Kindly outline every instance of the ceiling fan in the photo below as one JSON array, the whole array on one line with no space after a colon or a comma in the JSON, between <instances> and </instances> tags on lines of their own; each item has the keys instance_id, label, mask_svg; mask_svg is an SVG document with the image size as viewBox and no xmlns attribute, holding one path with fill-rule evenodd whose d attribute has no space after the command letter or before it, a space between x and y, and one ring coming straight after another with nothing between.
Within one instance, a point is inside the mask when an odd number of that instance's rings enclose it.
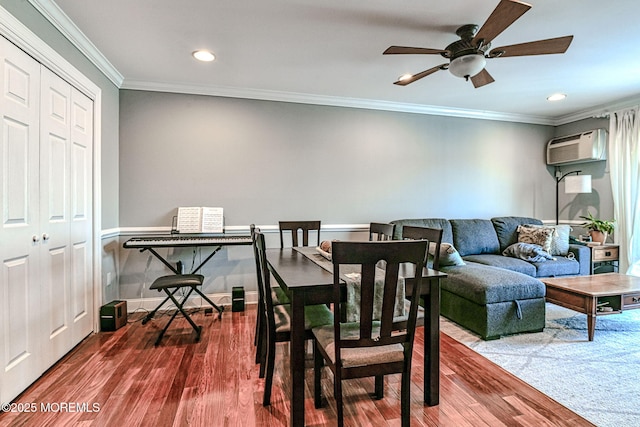
<instances>
[{"instance_id":1,"label":"ceiling fan","mask_svg":"<svg viewBox=\"0 0 640 427\"><path fill-rule=\"evenodd\" d=\"M455 76L471 80L476 89L495 81L485 68L487 59L518 56L539 55L564 53L572 42L573 36L567 36L498 47L490 50L492 40L501 33L530 9L531 5L515 0L501 0L495 9L480 29L474 24L463 25L455 32L461 39L450 44L444 49L437 49L399 46L392 46L385 50L382 54L439 54L448 59L449 63L442 64L412 75L408 74L399 78L394 84L404 86L441 70L448 70Z\"/></svg>"}]
</instances>

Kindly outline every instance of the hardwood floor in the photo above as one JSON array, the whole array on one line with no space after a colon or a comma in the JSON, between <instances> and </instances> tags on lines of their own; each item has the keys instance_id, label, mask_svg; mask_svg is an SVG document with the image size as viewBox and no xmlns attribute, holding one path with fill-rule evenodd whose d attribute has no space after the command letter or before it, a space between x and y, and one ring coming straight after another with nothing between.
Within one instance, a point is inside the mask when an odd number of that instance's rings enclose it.
<instances>
[{"instance_id":1,"label":"hardwood floor","mask_svg":"<svg viewBox=\"0 0 640 427\"><path fill-rule=\"evenodd\" d=\"M264 380L258 378L258 366L254 364L253 336L255 325L255 306L249 306L246 312L234 313L225 310L221 321L215 316L196 313L193 317L203 328L201 341L195 344L193 331L184 319L176 319L158 347L152 345L168 317L161 316L143 326L140 321L131 321L142 315L130 315L128 325L115 332L103 332L90 336L15 400L12 412L0 413L0 425L5 426L208 426L287 426L289 421L288 344L279 344L271 407L261 405ZM446 335L441 335L441 404L432 408L422 405L422 330L417 333L412 374L412 426L593 426L590 423ZM373 379L344 381L345 426L400 426L399 375L386 377L385 398L373 401L368 394L373 390ZM313 426L336 425L331 374L325 369L323 386L328 405L323 409L315 410L312 397L313 371L307 369L306 424Z\"/></svg>"}]
</instances>

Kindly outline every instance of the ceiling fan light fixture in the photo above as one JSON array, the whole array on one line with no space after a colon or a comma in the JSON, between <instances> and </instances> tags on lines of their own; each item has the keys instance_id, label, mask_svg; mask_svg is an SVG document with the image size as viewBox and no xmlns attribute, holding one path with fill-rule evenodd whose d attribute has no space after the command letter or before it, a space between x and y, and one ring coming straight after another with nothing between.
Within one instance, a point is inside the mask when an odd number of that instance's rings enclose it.
<instances>
[{"instance_id":1,"label":"ceiling fan light fixture","mask_svg":"<svg viewBox=\"0 0 640 427\"><path fill-rule=\"evenodd\" d=\"M448 69L455 77L468 78L474 76L483 70L486 64L486 57L482 54L469 54L467 55L459 56L451 61Z\"/></svg>"},{"instance_id":2,"label":"ceiling fan light fixture","mask_svg":"<svg viewBox=\"0 0 640 427\"><path fill-rule=\"evenodd\" d=\"M214 60L215 59L215 55L211 52L207 50L197 50L192 53L193 57L198 60L204 62L210 62Z\"/></svg>"}]
</instances>

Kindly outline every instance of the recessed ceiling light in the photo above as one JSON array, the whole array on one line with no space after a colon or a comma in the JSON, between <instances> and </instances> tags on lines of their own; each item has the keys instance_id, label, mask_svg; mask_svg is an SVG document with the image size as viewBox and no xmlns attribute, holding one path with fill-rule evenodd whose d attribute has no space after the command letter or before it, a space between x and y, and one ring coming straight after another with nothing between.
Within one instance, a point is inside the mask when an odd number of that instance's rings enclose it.
<instances>
[{"instance_id":1,"label":"recessed ceiling light","mask_svg":"<svg viewBox=\"0 0 640 427\"><path fill-rule=\"evenodd\" d=\"M214 60L215 58L214 54L207 50L197 50L192 53L192 54L197 60L205 62L209 62Z\"/></svg>"},{"instance_id":2,"label":"recessed ceiling light","mask_svg":"<svg viewBox=\"0 0 640 427\"><path fill-rule=\"evenodd\" d=\"M557 94L553 94L548 97L547 98L548 101L557 101L564 100L567 96L566 94L560 93L555 93Z\"/></svg>"}]
</instances>

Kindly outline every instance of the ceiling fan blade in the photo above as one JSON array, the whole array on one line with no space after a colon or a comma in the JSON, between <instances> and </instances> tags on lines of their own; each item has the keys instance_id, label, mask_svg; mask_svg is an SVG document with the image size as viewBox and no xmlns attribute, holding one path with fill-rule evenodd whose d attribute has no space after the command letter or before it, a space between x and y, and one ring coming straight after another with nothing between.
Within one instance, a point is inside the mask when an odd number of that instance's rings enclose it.
<instances>
[{"instance_id":1,"label":"ceiling fan blade","mask_svg":"<svg viewBox=\"0 0 640 427\"><path fill-rule=\"evenodd\" d=\"M389 54L439 54L446 53L449 51L439 49L423 48L413 47L395 46L391 46L382 53L386 55Z\"/></svg>"},{"instance_id":2,"label":"ceiling fan blade","mask_svg":"<svg viewBox=\"0 0 640 427\"><path fill-rule=\"evenodd\" d=\"M471 80L475 88L479 88L480 87L494 82L495 81L491 75L490 75L486 69L483 69L483 70L471 78Z\"/></svg>"},{"instance_id":3,"label":"ceiling fan blade","mask_svg":"<svg viewBox=\"0 0 640 427\"><path fill-rule=\"evenodd\" d=\"M475 36L472 43L476 45L482 40L485 45L491 42L497 36L513 23L532 7L530 5L519 1L511 0L501 0L500 2L486 21Z\"/></svg>"},{"instance_id":4,"label":"ceiling fan blade","mask_svg":"<svg viewBox=\"0 0 640 427\"><path fill-rule=\"evenodd\" d=\"M431 68L429 69L413 75L405 79L400 79L393 83L397 85L405 86L442 69L449 64L445 63Z\"/></svg>"},{"instance_id":5,"label":"ceiling fan blade","mask_svg":"<svg viewBox=\"0 0 640 427\"><path fill-rule=\"evenodd\" d=\"M488 56L491 57L507 57L533 55L558 54L563 53L567 50L573 39L573 36L564 36L566 37L561 37L536 41L499 47L492 49Z\"/></svg>"}]
</instances>

